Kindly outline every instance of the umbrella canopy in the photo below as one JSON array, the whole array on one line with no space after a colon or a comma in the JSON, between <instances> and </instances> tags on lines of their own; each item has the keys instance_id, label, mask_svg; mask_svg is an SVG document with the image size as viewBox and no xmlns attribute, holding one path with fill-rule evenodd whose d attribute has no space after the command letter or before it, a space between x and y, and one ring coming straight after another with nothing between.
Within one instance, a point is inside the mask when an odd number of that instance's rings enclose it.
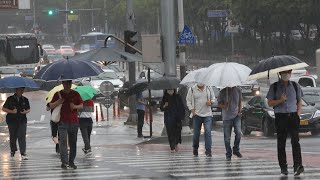
<instances>
[{"instance_id":1,"label":"umbrella canopy","mask_svg":"<svg viewBox=\"0 0 320 180\"><path fill-rule=\"evenodd\" d=\"M230 62L227 62L223 63L219 63L213 64L207 68L203 71L197 74L195 77L196 82L204 84L208 86L225 87L230 87L242 85L247 79L251 71L252 70L248 67L244 65L236 63Z\"/></svg>"},{"instance_id":2,"label":"umbrella canopy","mask_svg":"<svg viewBox=\"0 0 320 180\"><path fill-rule=\"evenodd\" d=\"M97 65L91 62L77 60L63 59L49 64L41 69L35 76L34 79L37 79L47 81L54 81L61 80L59 81L70 80L74 80L79 78L92 76L96 76L104 72L103 71L98 65Z\"/></svg>"},{"instance_id":3,"label":"umbrella canopy","mask_svg":"<svg viewBox=\"0 0 320 180\"><path fill-rule=\"evenodd\" d=\"M53 97L55 93L64 89L62 84L59 85L50 90L47 95L45 99L47 103L51 102ZM75 85L73 83L71 87L72 89L78 87Z\"/></svg>"},{"instance_id":4,"label":"umbrella canopy","mask_svg":"<svg viewBox=\"0 0 320 180\"><path fill-rule=\"evenodd\" d=\"M115 48L102 47L100 48L94 49L81 54L75 56L70 58L72 60L94 61L115 61L120 62L118 61L135 62L142 61L142 56L140 55L134 55L120 50Z\"/></svg>"},{"instance_id":5,"label":"umbrella canopy","mask_svg":"<svg viewBox=\"0 0 320 180\"><path fill-rule=\"evenodd\" d=\"M252 80L264 78L269 78L269 76L276 75L280 72L290 70L303 68L308 66L308 64L293 56L285 55L281 55L279 56L274 56L264 60L260 61L253 69L248 78L248 80Z\"/></svg>"},{"instance_id":6,"label":"umbrella canopy","mask_svg":"<svg viewBox=\"0 0 320 180\"><path fill-rule=\"evenodd\" d=\"M25 89L25 91L31 91L38 90L39 88L39 87L32 79L24 77L12 76L10 77L6 77L2 79L0 79L0 92L3 93L9 93L14 92L16 88L24 87Z\"/></svg>"},{"instance_id":7,"label":"umbrella canopy","mask_svg":"<svg viewBox=\"0 0 320 180\"><path fill-rule=\"evenodd\" d=\"M128 93L127 94L128 96L142 92L148 89L153 90L158 90L171 89L175 89L179 87L181 87L180 82L180 81L178 78L174 77L163 76L163 77L152 79L149 84L147 81L148 80L141 80L128 89Z\"/></svg>"},{"instance_id":8,"label":"umbrella canopy","mask_svg":"<svg viewBox=\"0 0 320 180\"><path fill-rule=\"evenodd\" d=\"M72 89L76 91L80 94L80 95L83 101L85 101L93 98L95 94L96 96L97 92L92 86L78 86Z\"/></svg>"},{"instance_id":9,"label":"umbrella canopy","mask_svg":"<svg viewBox=\"0 0 320 180\"><path fill-rule=\"evenodd\" d=\"M180 83L180 84L188 86L193 86L196 82L195 77L197 74L202 72L206 70L206 68L203 68L199 69L192 71L185 76Z\"/></svg>"}]
</instances>

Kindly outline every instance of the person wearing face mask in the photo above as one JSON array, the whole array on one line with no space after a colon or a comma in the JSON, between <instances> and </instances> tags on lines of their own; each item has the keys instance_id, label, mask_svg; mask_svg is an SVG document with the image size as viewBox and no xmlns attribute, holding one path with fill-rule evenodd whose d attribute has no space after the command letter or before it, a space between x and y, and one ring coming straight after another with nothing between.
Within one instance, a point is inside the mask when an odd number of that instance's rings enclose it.
<instances>
[{"instance_id":1,"label":"person wearing face mask","mask_svg":"<svg viewBox=\"0 0 320 180\"><path fill-rule=\"evenodd\" d=\"M191 87L188 91L186 98L187 104L188 107L191 112L190 116L193 120L193 127L194 131L193 138L193 154L196 158L198 155L199 141L201 126L202 128L202 124L204 124L204 128L205 132L204 131L205 141L205 153L207 157L212 157L211 147L212 145L211 131L212 129L212 113L211 106L214 102L215 100L215 96L213 91L211 87L206 86L203 84L196 84L195 86Z\"/></svg>"},{"instance_id":2,"label":"person wearing face mask","mask_svg":"<svg viewBox=\"0 0 320 180\"><path fill-rule=\"evenodd\" d=\"M289 80L291 76L291 70L279 72L281 79L277 82L273 83L270 87L267 95L268 105L274 107L275 119L275 124L277 135L277 144L278 160L282 175L288 175L286 155L285 146L286 148L286 139L288 134L290 135L291 139L293 159L294 175L297 176L304 172L304 168L302 164L301 149L299 141L299 135L300 117L302 105L301 97L304 96L298 83Z\"/></svg>"},{"instance_id":3,"label":"person wearing face mask","mask_svg":"<svg viewBox=\"0 0 320 180\"><path fill-rule=\"evenodd\" d=\"M14 157L17 150L17 146L16 141L18 140L21 157L22 160L27 160L28 158L26 154L26 136L27 120L26 113L27 115L30 111L30 105L28 99L22 95L24 92L24 87L20 87L22 88L17 88L15 94L11 96L8 97L2 108L3 111L7 113L6 117L6 121L8 126L10 138L10 143L11 157Z\"/></svg>"},{"instance_id":4,"label":"person wearing face mask","mask_svg":"<svg viewBox=\"0 0 320 180\"><path fill-rule=\"evenodd\" d=\"M170 148L172 153L178 151L179 149L178 144L180 143L181 145L181 140L182 120L184 119L185 111L183 103L181 97L177 94L176 93L176 89L169 89L164 91L164 95L161 102L160 107L161 110L164 111L164 122L167 132Z\"/></svg>"}]
</instances>

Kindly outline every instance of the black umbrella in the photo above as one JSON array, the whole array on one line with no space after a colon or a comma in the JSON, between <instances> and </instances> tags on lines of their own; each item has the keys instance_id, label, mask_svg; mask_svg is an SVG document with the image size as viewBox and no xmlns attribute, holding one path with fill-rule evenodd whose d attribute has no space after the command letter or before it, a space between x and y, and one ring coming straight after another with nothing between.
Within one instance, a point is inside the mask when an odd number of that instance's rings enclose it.
<instances>
[{"instance_id":1,"label":"black umbrella","mask_svg":"<svg viewBox=\"0 0 320 180\"><path fill-rule=\"evenodd\" d=\"M264 78L269 78L270 75L275 75L280 72L290 70L303 68L308 66L308 64L307 64L296 57L288 55L281 55L279 56L274 56L264 60L260 61L253 69L250 74L248 78L248 80L252 80Z\"/></svg>"},{"instance_id":2,"label":"black umbrella","mask_svg":"<svg viewBox=\"0 0 320 180\"><path fill-rule=\"evenodd\" d=\"M171 89L175 89L181 86L180 84L180 80L177 78L173 77L163 76L163 77L152 79L149 84L147 81L148 80L141 80L128 89L127 95L130 96L137 93L142 92L148 89L153 90L160 90Z\"/></svg>"},{"instance_id":3,"label":"black umbrella","mask_svg":"<svg viewBox=\"0 0 320 180\"><path fill-rule=\"evenodd\" d=\"M102 73L103 73L103 71L100 66L96 65L95 63L86 61L81 61L68 59L64 59L62 60L56 61L47 65L40 70L35 76L34 79L37 79L45 81L70 80L74 80L80 78L92 76L96 76Z\"/></svg>"}]
</instances>

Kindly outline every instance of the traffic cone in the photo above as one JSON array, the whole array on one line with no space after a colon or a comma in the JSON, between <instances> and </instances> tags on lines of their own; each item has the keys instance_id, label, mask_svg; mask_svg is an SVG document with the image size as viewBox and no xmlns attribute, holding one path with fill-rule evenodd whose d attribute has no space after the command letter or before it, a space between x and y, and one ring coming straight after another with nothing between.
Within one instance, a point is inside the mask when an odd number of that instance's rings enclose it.
<instances>
[{"instance_id":1,"label":"traffic cone","mask_svg":"<svg viewBox=\"0 0 320 180\"><path fill-rule=\"evenodd\" d=\"M101 115L101 121L105 121L103 112L101 103L100 105L100 109Z\"/></svg>"}]
</instances>

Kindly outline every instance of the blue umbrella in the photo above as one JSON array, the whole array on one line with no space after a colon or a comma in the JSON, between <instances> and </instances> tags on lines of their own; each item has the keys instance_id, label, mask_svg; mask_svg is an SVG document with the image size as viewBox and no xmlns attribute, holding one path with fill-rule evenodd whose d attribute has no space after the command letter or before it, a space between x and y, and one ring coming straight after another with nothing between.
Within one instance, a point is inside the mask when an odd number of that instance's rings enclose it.
<instances>
[{"instance_id":1,"label":"blue umbrella","mask_svg":"<svg viewBox=\"0 0 320 180\"><path fill-rule=\"evenodd\" d=\"M0 92L3 93L9 93L14 92L16 88L24 87L26 92L27 91L38 90L39 88L39 87L32 79L24 77L12 76L10 77L6 77L2 79L0 79Z\"/></svg>"},{"instance_id":2,"label":"blue umbrella","mask_svg":"<svg viewBox=\"0 0 320 180\"><path fill-rule=\"evenodd\" d=\"M54 81L61 80L59 81L70 80L74 80L80 78L92 76L96 76L103 72L103 70L97 65L92 62L86 61L76 60L66 59L62 59L64 60L59 60L49 64L41 69L34 77L34 79L37 79L45 81Z\"/></svg>"}]
</instances>

